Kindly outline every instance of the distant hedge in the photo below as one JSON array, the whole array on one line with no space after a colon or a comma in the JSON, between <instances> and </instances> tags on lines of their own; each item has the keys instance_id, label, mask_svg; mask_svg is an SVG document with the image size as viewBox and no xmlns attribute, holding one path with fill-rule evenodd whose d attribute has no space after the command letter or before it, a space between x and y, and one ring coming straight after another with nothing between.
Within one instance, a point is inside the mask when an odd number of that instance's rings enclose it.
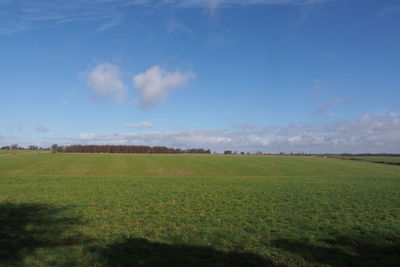
<instances>
[{"instance_id":1,"label":"distant hedge","mask_svg":"<svg viewBox=\"0 0 400 267\"><path fill-rule=\"evenodd\" d=\"M147 146L141 146L119 145L77 145L63 146L53 145L52 150L55 154L56 152L61 153L126 153L161 154L168 154L191 153L209 154L211 153L210 149L194 148L196 149L182 149L170 148L162 146L153 146L155 147Z\"/></svg>"}]
</instances>

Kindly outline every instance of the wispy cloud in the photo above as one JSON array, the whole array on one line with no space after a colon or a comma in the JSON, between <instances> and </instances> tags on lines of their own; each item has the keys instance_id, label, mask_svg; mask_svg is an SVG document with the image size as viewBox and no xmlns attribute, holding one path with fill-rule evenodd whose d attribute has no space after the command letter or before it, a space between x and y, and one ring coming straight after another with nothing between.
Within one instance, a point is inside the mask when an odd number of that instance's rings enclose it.
<instances>
[{"instance_id":1,"label":"wispy cloud","mask_svg":"<svg viewBox=\"0 0 400 267\"><path fill-rule=\"evenodd\" d=\"M182 72L178 71L170 72L163 69L159 66L154 66L149 69L143 73L138 74L133 77L133 84L136 90L138 97L136 102L141 106L145 108L151 108L159 104L164 103L169 94L174 90L182 87L186 85L189 80L194 78L196 76L191 72Z\"/></svg>"},{"instance_id":2,"label":"wispy cloud","mask_svg":"<svg viewBox=\"0 0 400 267\"><path fill-rule=\"evenodd\" d=\"M335 98L337 99L330 100L321 105L317 107L313 113L313 115L320 115L324 113L328 110L342 103L343 103L344 99L342 98Z\"/></svg>"},{"instance_id":3,"label":"wispy cloud","mask_svg":"<svg viewBox=\"0 0 400 267\"><path fill-rule=\"evenodd\" d=\"M245 0L247 1L239 0L164 0L164 4L172 5L176 7L185 8L202 8L207 10L208 14L212 16L218 9L227 8L238 8L250 6L255 5L296 5L301 7L306 12L301 16L308 16L310 9L304 9L302 7L313 6L327 1L325 0Z\"/></svg>"},{"instance_id":4,"label":"wispy cloud","mask_svg":"<svg viewBox=\"0 0 400 267\"><path fill-rule=\"evenodd\" d=\"M110 19L110 20L103 23L98 27L96 31L98 32L102 32L117 26L121 24L124 18L123 16L119 15Z\"/></svg>"},{"instance_id":5,"label":"wispy cloud","mask_svg":"<svg viewBox=\"0 0 400 267\"><path fill-rule=\"evenodd\" d=\"M301 23L309 19L317 11L319 6L314 4L307 4L309 5L304 5L300 7L300 16L299 23Z\"/></svg>"},{"instance_id":6,"label":"wispy cloud","mask_svg":"<svg viewBox=\"0 0 400 267\"><path fill-rule=\"evenodd\" d=\"M393 15L398 14L400 14L400 5L389 5L391 6L387 6L378 11L377 15L381 17Z\"/></svg>"},{"instance_id":7,"label":"wispy cloud","mask_svg":"<svg viewBox=\"0 0 400 267\"><path fill-rule=\"evenodd\" d=\"M197 7L204 8L208 11L210 15L213 15L217 9L218 8L222 6L224 6L230 1L218 0L188 0L186 1L176 1L177 6L184 7Z\"/></svg>"},{"instance_id":8,"label":"wispy cloud","mask_svg":"<svg viewBox=\"0 0 400 267\"><path fill-rule=\"evenodd\" d=\"M128 128L145 129L155 128L156 126L152 123L148 121L141 121L143 122L133 123L127 123L124 125Z\"/></svg>"},{"instance_id":9,"label":"wispy cloud","mask_svg":"<svg viewBox=\"0 0 400 267\"><path fill-rule=\"evenodd\" d=\"M68 104L69 102L69 100L68 99L64 97L60 97L59 100L64 104Z\"/></svg>"},{"instance_id":10,"label":"wispy cloud","mask_svg":"<svg viewBox=\"0 0 400 267\"><path fill-rule=\"evenodd\" d=\"M121 78L122 77L122 73L118 66L108 63L102 63L97 65L94 69L86 73L87 79L87 83L90 87L94 89L95 96L111 95L120 100L124 97L126 92L126 88Z\"/></svg>"},{"instance_id":11,"label":"wispy cloud","mask_svg":"<svg viewBox=\"0 0 400 267\"><path fill-rule=\"evenodd\" d=\"M317 98L320 93L321 89L323 88L323 84L321 80L315 80L314 79L313 84L309 91L309 98L313 100Z\"/></svg>"},{"instance_id":12,"label":"wispy cloud","mask_svg":"<svg viewBox=\"0 0 400 267\"><path fill-rule=\"evenodd\" d=\"M184 148L193 147L201 147L219 151L230 149L242 151L282 152L332 153L351 152L355 153L366 152L375 153L379 152L398 153L400 149L398 138L400 134L400 117L392 116L365 114L356 120L339 122L328 124L310 124L279 126L269 125L260 130L255 129L247 131L217 130L184 130L164 132L157 131L105 134L84 133L74 136L64 137L62 141L66 144L72 143L93 144L121 144L144 145L161 145Z\"/></svg>"},{"instance_id":13,"label":"wispy cloud","mask_svg":"<svg viewBox=\"0 0 400 267\"><path fill-rule=\"evenodd\" d=\"M253 5L290 5L307 6L314 5L327 1L325 0L249 0L245 1L239 0L164 0L160 1L156 0L62 0L50 1L46 0L26 1L1 0L0 3L0 34L7 34L15 32L37 27L46 27L63 23L84 22L92 22L98 24L97 31L103 31L120 24L128 9L130 14L141 12L138 8L152 9L156 10L160 8L199 8L207 10L212 15L217 9L230 7L231 8L238 8ZM382 11L384 13L393 11ZM132 7L137 9L131 9Z\"/></svg>"},{"instance_id":14,"label":"wispy cloud","mask_svg":"<svg viewBox=\"0 0 400 267\"><path fill-rule=\"evenodd\" d=\"M183 32L188 34L193 35L193 31L187 26L183 24L179 23L175 17L171 17L173 18L170 18L167 24L167 33L170 34L176 33L179 32Z\"/></svg>"},{"instance_id":15,"label":"wispy cloud","mask_svg":"<svg viewBox=\"0 0 400 267\"><path fill-rule=\"evenodd\" d=\"M121 17L128 6L138 6L145 7L149 4L153 4L153 0L131 0L127 1L121 0L60 0L54 1L40 0L34 1L6 1L0 2L1 6L0 15L0 33L10 33L36 27L40 27L60 24L64 23L81 22L92 22L101 23L98 29L105 29L108 27L116 26L118 23L116 18Z\"/></svg>"},{"instance_id":16,"label":"wispy cloud","mask_svg":"<svg viewBox=\"0 0 400 267\"><path fill-rule=\"evenodd\" d=\"M239 0L164 0L163 3L168 5L172 5L180 7L193 7L215 9L219 7L243 7L253 5L298 5L302 6L320 4L318 3L326 2L326 0L245 0L247 1Z\"/></svg>"},{"instance_id":17,"label":"wispy cloud","mask_svg":"<svg viewBox=\"0 0 400 267\"><path fill-rule=\"evenodd\" d=\"M48 132L49 130L49 128L43 125L38 125L34 128L35 132Z\"/></svg>"},{"instance_id":18,"label":"wispy cloud","mask_svg":"<svg viewBox=\"0 0 400 267\"><path fill-rule=\"evenodd\" d=\"M24 127L21 123L17 122L12 122L8 124L7 130L13 132L20 132L24 131Z\"/></svg>"}]
</instances>

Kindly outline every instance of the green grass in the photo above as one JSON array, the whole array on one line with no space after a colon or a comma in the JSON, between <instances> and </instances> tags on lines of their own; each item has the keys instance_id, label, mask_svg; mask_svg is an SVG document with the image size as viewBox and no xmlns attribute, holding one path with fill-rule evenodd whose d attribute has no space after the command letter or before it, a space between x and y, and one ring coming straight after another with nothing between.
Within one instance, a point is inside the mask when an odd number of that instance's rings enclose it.
<instances>
[{"instance_id":1,"label":"green grass","mask_svg":"<svg viewBox=\"0 0 400 267\"><path fill-rule=\"evenodd\" d=\"M309 157L221 156L213 155L32 154L0 156L0 265L115 266L262 266L367 265L396 266L400 260L400 167L363 162Z\"/></svg>"}]
</instances>

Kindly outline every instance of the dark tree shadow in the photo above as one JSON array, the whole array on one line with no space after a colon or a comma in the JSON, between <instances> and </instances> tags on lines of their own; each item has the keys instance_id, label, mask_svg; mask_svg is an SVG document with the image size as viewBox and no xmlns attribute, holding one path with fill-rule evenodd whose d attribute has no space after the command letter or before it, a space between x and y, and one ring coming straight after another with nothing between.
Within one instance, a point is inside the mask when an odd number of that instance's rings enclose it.
<instances>
[{"instance_id":1,"label":"dark tree shadow","mask_svg":"<svg viewBox=\"0 0 400 267\"><path fill-rule=\"evenodd\" d=\"M54 207L46 204L30 204L0 203L0 265L21 265L25 256L32 255L38 248L68 246L81 243L83 239L80 235L71 231L75 226L83 222L79 217L65 216L67 209Z\"/></svg>"},{"instance_id":2,"label":"dark tree shadow","mask_svg":"<svg viewBox=\"0 0 400 267\"><path fill-rule=\"evenodd\" d=\"M135 238L130 239L126 239L118 243L115 243L97 252L101 254L107 266L196 266L200 266L204 267L211 266L276 266L269 260L255 254L250 253L228 252L219 251L212 248L179 244L175 245L173 244L157 243L151 242L145 239Z\"/></svg>"},{"instance_id":3,"label":"dark tree shadow","mask_svg":"<svg viewBox=\"0 0 400 267\"><path fill-rule=\"evenodd\" d=\"M340 236L330 239L320 240L319 245L312 244L295 240L276 240L273 244L274 246L299 255L304 258L307 262L319 265L325 264L332 266L400 266L400 238L379 236L373 237L369 236L362 239L354 239L347 237Z\"/></svg>"},{"instance_id":4,"label":"dark tree shadow","mask_svg":"<svg viewBox=\"0 0 400 267\"><path fill-rule=\"evenodd\" d=\"M77 245L81 246L88 254L76 256L81 258L89 255L87 263L91 263L95 266L209 266L279 266L278 263L286 263L285 259L274 262L268 259L252 253L240 252L226 252L207 247L178 244L171 244L151 242L145 239L133 238L110 244L106 247L96 246L87 238L75 231L83 222L80 217L71 215L70 208L60 208L45 204L30 204L0 203L0 266L10 266L23 265L25 257L35 255L39 248L66 248ZM294 254L302 258L304 264L313 265L346 266L400 266L400 237L398 233L393 236L378 235L371 235L360 238L353 238L349 236L338 236L312 243L304 241L282 239L273 241L268 245ZM79 265L76 257L67 257L68 249L58 255L66 258L65 265L74 266Z\"/></svg>"}]
</instances>

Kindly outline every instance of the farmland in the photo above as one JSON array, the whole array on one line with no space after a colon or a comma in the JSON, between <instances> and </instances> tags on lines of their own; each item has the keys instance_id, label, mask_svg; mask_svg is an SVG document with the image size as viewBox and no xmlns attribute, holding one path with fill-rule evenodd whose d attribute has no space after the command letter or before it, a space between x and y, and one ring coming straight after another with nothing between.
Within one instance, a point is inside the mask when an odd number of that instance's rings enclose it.
<instances>
[{"instance_id":1,"label":"farmland","mask_svg":"<svg viewBox=\"0 0 400 267\"><path fill-rule=\"evenodd\" d=\"M93 266L123 265L154 266L252 266L379 265L385 266L396 265L400 260L400 167L366 162L312 157L254 156L189 155L66 154L41 154L24 153L0 156L0 265L70 265Z\"/></svg>"}]
</instances>

